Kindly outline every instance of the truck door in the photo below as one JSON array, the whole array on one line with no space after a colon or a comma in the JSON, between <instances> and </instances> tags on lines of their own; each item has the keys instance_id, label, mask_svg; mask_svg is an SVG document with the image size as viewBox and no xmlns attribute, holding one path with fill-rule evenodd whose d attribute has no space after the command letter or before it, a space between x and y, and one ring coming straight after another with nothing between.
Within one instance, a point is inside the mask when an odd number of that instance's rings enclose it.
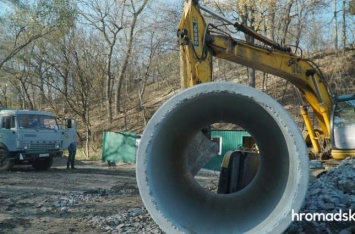
<instances>
[{"instance_id":1,"label":"truck door","mask_svg":"<svg viewBox=\"0 0 355 234\"><path fill-rule=\"evenodd\" d=\"M16 140L17 134L15 120L15 116L3 116L2 119L1 123L0 136L0 143L1 143L6 146L6 148L10 151L16 151L17 147L16 142L17 144L17 138Z\"/></svg>"},{"instance_id":2,"label":"truck door","mask_svg":"<svg viewBox=\"0 0 355 234\"><path fill-rule=\"evenodd\" d=\"M63 136L63 143L62 147L63 149L67 149L69 145L73 142L76 142L77 134L77 122L73 119L66 118L62 120Z\"/></svg>"}]
</instances>

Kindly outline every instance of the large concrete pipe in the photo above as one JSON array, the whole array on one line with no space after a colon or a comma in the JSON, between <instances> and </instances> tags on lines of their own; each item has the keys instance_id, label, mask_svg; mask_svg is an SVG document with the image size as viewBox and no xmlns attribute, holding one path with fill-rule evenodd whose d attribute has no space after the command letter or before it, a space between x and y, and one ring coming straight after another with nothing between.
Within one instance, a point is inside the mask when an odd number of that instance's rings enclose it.
<instances>
[{"instance_id":1,"label":"large concrete pipe","mask_svg":"<svg viewBox=\"0 0 355 234\"><path fill-rule=\"evenodd\" d=\"M297 213L303 204L308 185L309 171L307 150L302 136L297 126L289 114L277 102L267 95L255 89L234 83L220 82L201 84L185 90L171 98L153 115L144 132L137 153L137 179L139 190L145 206L158 225L167 233L282 233L291 223L292 210ZM233 123L246 129L254 138L259 148L261 157L259 167L255 177L250 184L240 191L230 194L215 194L200 186L194 179L188 164L187 153L190 142L199 130L208 125L217 122Z\"/></svg>"}]
</instances>

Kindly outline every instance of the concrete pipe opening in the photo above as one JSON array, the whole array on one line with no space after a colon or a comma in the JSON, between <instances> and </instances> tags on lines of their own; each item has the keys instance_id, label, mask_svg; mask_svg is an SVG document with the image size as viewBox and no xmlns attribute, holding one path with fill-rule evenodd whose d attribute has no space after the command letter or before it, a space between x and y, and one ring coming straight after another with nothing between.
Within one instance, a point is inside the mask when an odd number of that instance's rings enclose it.
<instances>
[{"instance_id":1,"label":"concrete pipe opening","mask_svg":"<svg viewBox=\"0 0 355 234\"><path fill-rule=\"evenodd\" d=\"M137 153L137 182L144 204L154 220L165 232L169 233L281 233L288 227L292 220L292 211L298 212L302 205L307 191L309 174L308 159L308 153L302 136L298 127L289 114L277 102L267 95L255 89L239 84L223 82L212 82L214 83L201 84L185 90L168 100L154 115L148 124L143 134ZM260 162L258 170L252 182L240 191L230 194L215 194L200 186L194 179L188 168L187 149L194 136L204 127L217 122L233 123L246 129L254 138L260 151Z\"/></svg>"}]
</instances>

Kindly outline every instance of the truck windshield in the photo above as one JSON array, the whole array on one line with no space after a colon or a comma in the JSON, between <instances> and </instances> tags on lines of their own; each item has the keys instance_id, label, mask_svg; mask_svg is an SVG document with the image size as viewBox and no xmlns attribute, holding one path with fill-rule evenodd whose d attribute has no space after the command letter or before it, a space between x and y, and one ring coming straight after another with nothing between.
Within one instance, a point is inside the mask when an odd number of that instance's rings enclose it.
<instances>
[{"instance_id":1,"label":"truck windshield","mask_svg":"<svg viewBox=\"0 0 355 234\"><path fill-rule=\"evenodd\" d=\"M18 122L19 128L26 129L58 129L56 118L52 116L41 115L25 114L19 114L17 118L18 118Z\"/></svg>"}]
</instances>

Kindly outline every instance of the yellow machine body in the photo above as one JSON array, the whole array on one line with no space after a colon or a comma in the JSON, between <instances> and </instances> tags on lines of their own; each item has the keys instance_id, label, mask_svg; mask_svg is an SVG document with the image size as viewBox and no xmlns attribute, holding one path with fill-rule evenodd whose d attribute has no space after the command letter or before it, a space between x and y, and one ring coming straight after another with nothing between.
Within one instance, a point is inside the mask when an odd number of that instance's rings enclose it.
<instances>
[{"instance_id":1,"label":"yellow machine body","mask_svg":"<svg viewBox=\"0 0 355 234\"><path fill-rule=\"evenodd\" d=\"M303 58L291 52L291 49L283 47L242 25L235 24L235 26L256 39L266 44L266 48L250 44L246 42L235 39L227 35L218 34L214 35L208 31L208 27L200 10L200 5L195 1L188 1L185 5L183 16L180 22L178 31L180 47L181 75L181 85L183 89L201 83L212 81L212 60L213 56L227 60L277 76L290 82L296 86L313 111L322 135L315 135L315 130L307 110L303 105L301 108L301 114L304 120L313 147L312 153L321 157L332 155L330 146L331 126L331 120L334 103L333 99L333 95L327 84L326 80L319 69L312 61ZM352 154L355 150L343 149L336 149L333 157L337 159L342 159ZM329 144L327 146L321 145L325 142Z\"/></svg>"}]
</instances>

